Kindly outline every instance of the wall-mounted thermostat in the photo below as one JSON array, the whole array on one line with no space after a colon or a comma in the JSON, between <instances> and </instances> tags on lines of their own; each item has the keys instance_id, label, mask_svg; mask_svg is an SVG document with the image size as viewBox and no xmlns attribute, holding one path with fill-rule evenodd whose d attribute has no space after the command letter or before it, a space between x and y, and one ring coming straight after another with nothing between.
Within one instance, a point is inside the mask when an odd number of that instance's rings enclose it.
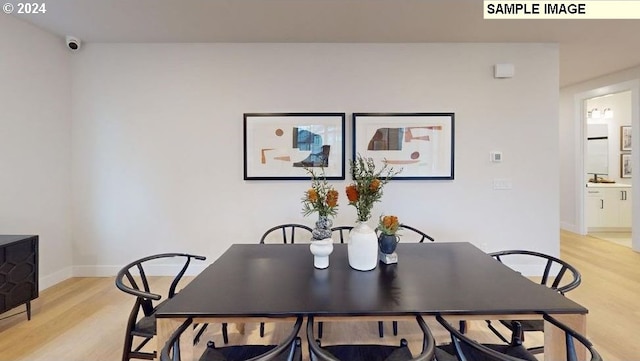
<instances>
[{"instance_id":1,"label":"wall-mounted thermostat","mask_svg":"<svg viewBox=\"0 0 640 361\"><path fill-rule=\"evenodd\" d=\"M493 152L490 152L490 161L495 163L503 161L502 160L502 152L495 151L491 151Z\"/></svg>"}]
</instances>

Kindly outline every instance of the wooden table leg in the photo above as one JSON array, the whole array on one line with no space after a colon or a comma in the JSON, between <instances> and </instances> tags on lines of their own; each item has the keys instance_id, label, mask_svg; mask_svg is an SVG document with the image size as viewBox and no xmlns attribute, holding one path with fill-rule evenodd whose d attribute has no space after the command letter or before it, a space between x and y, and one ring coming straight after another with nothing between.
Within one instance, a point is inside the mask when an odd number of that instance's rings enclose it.
<instances>
[{"instance_id":1,"label":"wooden table leg","mask_svg":"<svg viewBox=\"0 0 640 361\"><path fill-rule=\"evenodd\" d=\"M565 335L563 331L552 324L548 322L545 322L544 335L544 360L566 360L566 354ZM552 314L553 317L586 337L586 314L574 314L568 315ZM584 360L586 355L586 350L582 347L576 347L578 359L580 360Z\"/></svg>"},{"instance_id":2,"label":"wooden table leg","mask_svg":"<svg viewBox=\"0 0 640 361\"><path fill-rule=\"evenodd\" d=\"M235 323L235 326L238 331L241 335L244 335L245 331L245 323Z\"/></svg>"},{"instance_id":3,"label":"wooden table leg","mask_svg":"<svg viewBox=\"0 0 640 361\"><path fill-rule=\"evenodd\" d=\"M156 324L157 332L156 336L150 343L155 342L156 357L155 360L158 361L160 357L160 352L172 334L186 319L156 318ZM185 330L180 339L180 348L181 360L184 361L194 360L193 343L194 334L193 327L190 326Z\"/></svg>"}]
</instances>

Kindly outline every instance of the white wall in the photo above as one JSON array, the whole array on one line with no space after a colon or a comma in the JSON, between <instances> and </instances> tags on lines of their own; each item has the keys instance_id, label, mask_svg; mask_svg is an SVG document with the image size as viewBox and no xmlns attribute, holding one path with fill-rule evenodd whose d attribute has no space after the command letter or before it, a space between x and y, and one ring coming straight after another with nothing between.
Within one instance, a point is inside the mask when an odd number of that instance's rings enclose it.
<instances>
[{"instance_id":1,"label":"white wall","mask_svg":"<svg viewBox=\"0 0 640 361\"><path fill-rule=\"evenodd\" d=\"M631 89L631 102L636 105L636 109L640 108L640 93L639 89L640 67L636 67L585 82L562 88L560 92L560 156L561 160L560 183L560 216L562 228L575 232L580 232L579 226L580 206L581 202L579 198L581 194L577 180L582 168L580 168L582 140L580 121L577 114L576 101L585 98ZM632 109L631 116L634 149L640 146L640 120L640 116L637 111ZM640 204L639 197L634 197L633 204L633 228L637 230L640 225ZM640 251L640 232L634 232L632 242L634 250ZM640 157L634 156L632 168L640 169ZM640 187L638 177L632 178L632 184L636 189Z\"/></svg>"},{"instance_id":2,"label":"white wall","mask_svg":"<svg viewBox=\"0 0 640 361\"><path fill-rule=\"evenodd\" d=\"M302 218L300 199L309 181L242 181L242 113L247 112L347 112L347 157L351 157L351 134L350 117L352 112L456 112L455 181L396 181L386 186L383 201L374 207L373 215L396 213L402 221L423 229L440 241L470 241L489 251L507 248L529 248L553 254L559 253L558 134L558 51L556 45L544 44L87 44L73 58L73 134L72 138L74 259L77 275L113 274L121 264L141 255L172 250L200 253L214 260L233 243L256 243L265 228L284 222L313 223L314 218ZM514 63L517 75L511 79L493 79L492 65L505 62ZM354 224L355 214L341 191L341 205L335 224ZM493 178L511 178L514 189L500 192L492 189ZM503 151L503 163L489 163L489 151ZM333 182L342 191L349 180Z\"/></svg>"},{"instance_id":3,"label":"white wall","mask_svg":"<svg viewBox=\"0 0 640 361\"><path fill-rule=\"evenodd\" d=\"M10 16L4 15L0 17L0 234L35 234L40 236L40 289L45 288L70 276L72 271L70 201L70 148L71 100L69 55L61 39L36 28Z\"/></svg>"}]
</instances>

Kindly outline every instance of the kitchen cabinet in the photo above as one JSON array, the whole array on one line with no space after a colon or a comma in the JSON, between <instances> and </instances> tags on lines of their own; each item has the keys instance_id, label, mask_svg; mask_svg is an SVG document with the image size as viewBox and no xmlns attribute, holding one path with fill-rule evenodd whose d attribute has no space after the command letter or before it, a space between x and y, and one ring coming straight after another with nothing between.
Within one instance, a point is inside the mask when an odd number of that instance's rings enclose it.
<instances>
[{"instance_id":1,"label":"kitchen cabinet","mask_svg":"<svg viewBox=\"0 0 640 361\"><path fill-rule=\"evenodd\" d=\"M588 231L628 231L631 227L631 211L632 195L630 186L614 186L587 186L586 209L585 215Z\"/></svg>"}]
</instances>

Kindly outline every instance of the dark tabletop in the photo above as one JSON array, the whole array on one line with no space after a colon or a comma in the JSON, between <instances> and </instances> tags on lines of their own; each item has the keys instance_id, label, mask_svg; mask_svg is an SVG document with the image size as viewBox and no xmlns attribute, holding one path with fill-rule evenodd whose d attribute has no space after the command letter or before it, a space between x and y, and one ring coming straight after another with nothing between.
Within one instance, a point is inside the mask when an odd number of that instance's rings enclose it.
<instances>
[{"instance_id":1,"label":"dark tabletop","mask_svg":"<svg viewBox=\"0 0 640 361\"><path fill-rule=\"evenodd\" d=\"M311 314L331 316L432 314L436 313L470 315L529 314L534 313L587 314L587 309L546 287L533 282L488 256L470 243L435 243L407 244L399 243L397 250L399 261L396 265L379 264L375 270L364 272L351 269L347 262L347 244L335 244L328 269L318 270L313 267L313 257L307 244L286 245L282 244L234 244L217 260L196 277L157 313L157 317L207 316L238 317L307 315Z\"/></svg>"}]
</instances>

